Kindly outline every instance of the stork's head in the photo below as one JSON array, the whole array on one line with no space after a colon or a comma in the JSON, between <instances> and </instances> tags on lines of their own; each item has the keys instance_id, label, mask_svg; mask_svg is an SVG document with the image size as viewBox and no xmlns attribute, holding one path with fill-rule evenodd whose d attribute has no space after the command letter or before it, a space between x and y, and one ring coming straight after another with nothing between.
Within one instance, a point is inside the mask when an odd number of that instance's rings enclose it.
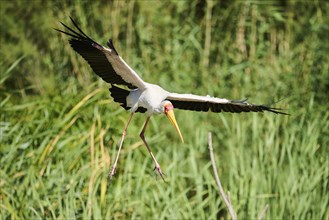
<instances>
[{"instance_id":1,"label":"stork's head","mask_svg":"<svg viewBox=\"0 0 329 220\"><path fill-rule=\"evenodd\" d=\"M167 100L166 100L162 102L161 105L163 108L163 112L168 118L175 128L179 135L182 142L184 143L184 140L181 133L175 118L174 112L174 108L171 102Z\"/></svg>"}]
</instances>

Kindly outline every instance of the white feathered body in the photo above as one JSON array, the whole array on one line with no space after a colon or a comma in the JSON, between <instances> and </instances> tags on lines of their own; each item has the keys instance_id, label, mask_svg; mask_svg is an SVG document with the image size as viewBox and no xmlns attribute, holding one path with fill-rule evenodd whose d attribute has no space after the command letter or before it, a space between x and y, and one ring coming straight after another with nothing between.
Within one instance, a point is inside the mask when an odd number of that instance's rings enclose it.
<instances>
[{"instance_id":1,"label":"white feathered body","mask_svg":"<svg viewBox=\"0 0 329 220\"><path fill-rule=\"evenodd\" d=\"M127 106L130 107L132 112L136 111L137 107L142 107L146 108L149 115L151 115L154 113L159 113L157 114L163 113L163 107L161 104L168 96L170 93L165 90L159 86L154 84L146 83L144 89L137 88L137 89L132 90L128 96L127 97Z\"/></svg>"}]
</instances>

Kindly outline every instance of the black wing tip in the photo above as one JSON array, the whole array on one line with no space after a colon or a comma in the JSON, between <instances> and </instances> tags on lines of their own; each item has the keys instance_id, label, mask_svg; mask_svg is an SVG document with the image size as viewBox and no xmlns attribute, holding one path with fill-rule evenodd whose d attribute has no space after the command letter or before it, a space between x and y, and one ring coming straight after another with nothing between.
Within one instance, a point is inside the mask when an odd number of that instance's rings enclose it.
<instances>
[{"instance_id":1,"label":"black wing tip","mask_svg":"<svg viewBox=\"0 0 329 220\"><path fill-rule=\"evenodd\" d=\"M74 26L77 30L78 31L74 30L64 23L60 21L59 21L61 25L65 27L68 30L64 31L60 30L55 28L54 29L58 31L68 35L74 38L87 40L92 41L94 41L82 31L78 24L74 20L70 15L69 17Z\"/></svg>"},{"instance_id":2,"label":"black wing tip","mask_svg":"<svg viewBox=\"0 0 329 220\"><path fill-rule=\"evenodd\" d=\"M283 111L288 111L288 109L279 108L271 107L269 106L271 106L278 103L287 98L288 97L285 97L278 100L279 101L274 101L271 103L267 105L262 105L262 107L267 108L264 110L270 111L276 114L280 114L290 116L290 114L286 112Z\"/></svg>"},{"instance_id":3,"label":"black wing tip","mask_svg":"<svg viewBox=\"0 0 329 220\"><path fill-rule=\"evenodd\" d=\"M287 115L289 116L290 114L283 111L287 111L287 109L278 108L272 107L270 107L266 105L259 105L258 107L262 108L261 109L261 111L267 111L277 114Z\"/></svg>"},{"instance_id":4,"label":"black wing tip","mask_svg":"<svg viewBox=\"0 0 329 220\"><path fill-rule=\"evenodd\" d=\"M51 28L54 30L59 32L63 32L63 31L56 28Z\"/></svg>"},{"instance_id":5,"label":"black wing tip","mask_svg":"<svg viewBox=\"0 0 329 220\"><path fill-rule=\"evenodd\" d=\"M115 48L113 44L113 42L112 38L110 38L107 43L107 44L111 50L112 49L116 54L117 55L119 55Z\"/></svg>"},{"instance_id":6,"label":"black wing tip","mask_svg":"<svg viewBox=\"0 0 329 220\"><path fill-rule=\"evenodd\" d=\"M72 23L76 23L72 17L70 15L69 17L72 22Z\"/></svg>"},{"instance_id":7,"label":"black wing tip","mask_svg":"<svg viewBox=\"0 0 329 220\"><path fill-rule=\"evenodd\" d=\"M246 98L242 100L231 100L231 103L245 105L250 107L249 111L240 111L243 112L261 112L268 111L277 114L287 115L289 116L290 114L283 111L287 111L287 109L272 107L270 106L277 103L284 99L282 99L278 101L268 105L266 104L257 105L253 104L247 102L248 98Z\"/></svg>"},{"instance_id":8,"label":"black wing tip","mask_svg":"<svg viewBox=\"0 0 329 220\"><path fill-rule=\"evenodd\" d=\"M68 30L62 30L55 28L54 29L59 32L63 33L71 37L71 38L69 41L72 47L72 42L77 42L75 41L82 42L89 44L95 48L102 51L104 47L96 42L83 32L76 22L74 21L72 17L69 16L74 26L77 30L77 31L72 29L62 22L59 22Z\"/></svg>"},{"instance_id":9,"label":"black wing tip","mask_svg":"<svg viewBox=\"0 0 329 220\"><path fill-rule=\"evenodd\" d=\"M292 114L290 114L286 112L282 112L286 109L269 108L267 111L274 112L272 113L278 114L290 116Z\"/></svg>"},{"instance_id":10,"label":"black wing tip","mask_svg":"<svg viewBox=\"0 0 329 220\"><path fill-rule=\"evenodd\" d=\"M70 16L69 17L74 26L78 28L79 30L79 27L76 21ZM62 22L61 23L64 25Z\"/></svg>"},{"instance_id":11,"label":"black wing tip","mask_svg":"<svg viewBox=\"0 0 329 220\"><path fill-rule=\"evenodd\" d=\"M103 50L103 46L99 44L84 33L77 23L74 20L70 15L69 17L70 19L77 31L72 29L62 22L60 20L60 23L68 30L60 30L56 28L53 28L57 31L65 34L71 37L73 38L69 41L77 40L81 42L86 42L97 49L102 51ZM108 45L112 45L109 47L114 50L114 51L118 56L118 54L113 45L112 40L111 38L108 44Z\"/></svg>"}]
</instances>

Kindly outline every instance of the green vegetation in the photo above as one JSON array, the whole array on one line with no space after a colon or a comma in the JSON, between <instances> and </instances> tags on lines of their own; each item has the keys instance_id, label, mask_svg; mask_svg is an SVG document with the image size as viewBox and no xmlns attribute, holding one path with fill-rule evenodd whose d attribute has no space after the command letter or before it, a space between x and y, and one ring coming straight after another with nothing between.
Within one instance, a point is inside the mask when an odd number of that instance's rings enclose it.
<instances>
[{"instance_id":1,"label":"green vegetation","mask_svg":"<svg viewBox=\"0 0 329 220\"><path fill-rule=\"evenodd\" d=\"M197 219L228 218L228 213L219 195L212 172L207 143L207 132L212 132L214 149L220 176L224 189L230 192L232 202L239 219L256 219L264 205L269 204L265 219L329 219L329 189L329 54L328 34L329 30L329 3L324 1L224 1L218 2L198 1L77 1L0 1L1 28L0 95L1 127L0 168L0 219L82 218ZM110 182L107 176L114 158L124 125L129 115L109 98L108 85L98 78L84 60L70 48L66 37L51 28L62 28L59 21L70 24L69 15L76 19L85 32L104 45L111 36L120 55L147 81L158 84L171 91L184 92L238 99L249 97L252 103L270 103L285 98L274 106L288 109L291 116L276 115L271 113L221 114L176 111L176 116L186 143L182 144L166 117L154 116L146 133L149 142L166 176L168 184L154 177L152 161L138 136L146 115L137 114L129 128L114 181Z\"/></svg>"}]
</instances>

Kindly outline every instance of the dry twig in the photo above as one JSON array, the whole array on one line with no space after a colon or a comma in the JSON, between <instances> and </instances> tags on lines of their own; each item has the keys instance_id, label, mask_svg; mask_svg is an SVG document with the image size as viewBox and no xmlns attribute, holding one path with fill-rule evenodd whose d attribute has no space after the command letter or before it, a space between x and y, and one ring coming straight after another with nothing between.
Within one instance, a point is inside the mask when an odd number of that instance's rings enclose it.
<instances>
[{"instance_id":1,"label":"dry twig","mask_svg":"<svg viewBox=\"0 0 329 220\"><path fill-rule=\"evenodd\" d=\"M236 220L237 218L235 211L234 211L232 203L230 201L224 191L219 178L214 157L212 143L212 135L210 131L208 134L208 143L210 154L211 161L214 172L215 177L217 185L219 189L221 195L227 208L228 208L229 212L230 215L233 220Z\"/></svg>"},{"instance_id":2,"label":"dry twig","mask_svg":"<svg viewBox=\"0 0 329 220\"><path fill-rule=\"evenodd\" d=\"M225 204L229 211L229 213L232 219L235 220L237 219L237 216L233 208L233 206L231 202L230 193L228 192L227 196L224 191L219 178L217 169L214 157L212 142L212 135L210 131L208 134L208 143L210 154L211 161L214 172L216 182L221 195L223 199ZM262 210L259 215L258 220L262 220L264 216L266 211L269 206L267 203L264 208Z\"/></svg>"}]
</instances>

